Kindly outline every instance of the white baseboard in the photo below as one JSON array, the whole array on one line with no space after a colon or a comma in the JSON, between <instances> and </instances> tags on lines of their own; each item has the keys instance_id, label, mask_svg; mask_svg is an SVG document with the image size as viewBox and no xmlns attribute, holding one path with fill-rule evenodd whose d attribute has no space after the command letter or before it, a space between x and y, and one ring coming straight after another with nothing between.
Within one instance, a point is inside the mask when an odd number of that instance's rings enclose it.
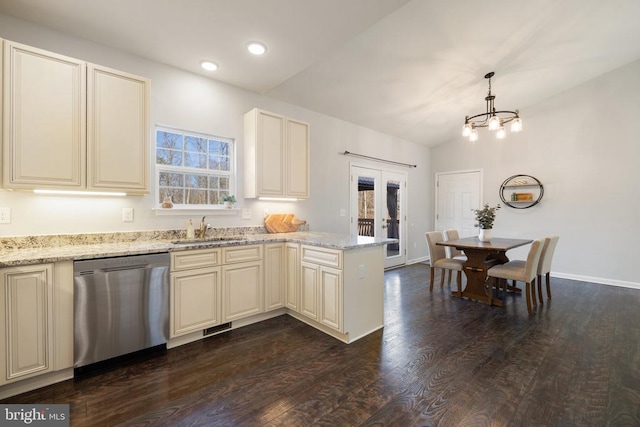
<instances>
[{"instance_id":1,"label":"white baseboard","mask_svg":"<svg viewBox=\"0 0 640 427\"><path fill-rule=\"evenodd\" d=\"M586 276L571 274L563 273L551 272L551 276L554 277L573 280L600 284L630 288L636 289L640 289L640 283L634 282L623 281L612 279L597 277Z\"/></svg>"},{"instance_id":2,"label":"white baseboard","mask_svg":"<svg viewBox=\"0 0 640 427\"><path fill-rule=\"evenodd\" d=\"M406 265L408 265L425 262L429 261L429 257L427 256L423 257L410 260L407 260Z\"/></svg>"}]
</instances>

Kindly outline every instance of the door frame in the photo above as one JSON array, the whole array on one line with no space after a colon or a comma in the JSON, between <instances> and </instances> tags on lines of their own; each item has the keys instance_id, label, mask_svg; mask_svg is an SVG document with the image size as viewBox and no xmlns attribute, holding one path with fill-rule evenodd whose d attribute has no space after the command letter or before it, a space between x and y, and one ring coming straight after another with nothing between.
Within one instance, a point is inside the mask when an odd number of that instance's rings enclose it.
<instances>
[{"instance_id":1,"label":"door frame","mask_svg":"<svg viewBox=\"0 0 640 427\"><path fill-rule=\"evenodd\" d=\"M483 205L484 201L483 199L484 179L483 169L477 168L479 169L473 169L453 171L441 172L437 172L435 175L435 197L434 210L435 208L434 217L434 230L438 230L442 231L440 225L439 213L440 187L439 188L440 177L444 175L458 175L472 173L479 173L479 181L478 196L479 204L478 208Z\"/></svg>"},{"instance_id":2,"label":"door frame","mask_svg":"<svg viewBox=\"0 0 640 427\"><path fill-rule=\"evenodd\" d=\"M350 234L358 236L358 213L357 182L353 183L354 177L354 168L367 169L379 174L380 180L380 188L386 188L383 180L385 173L397 175L401 175L403 186L401 183L400 212L399 251L398 255L388 258L385 244L385 268L393 268L406 264L407 254L407 225L408 219L407 214L408 200L407 202L408 186L408 176L407 172L399 169L389 168L383 168L377 165L354 162L349 163L350 188L349 192L350 196ZM380 194L376 195L376 205L381 204L376 209L376 219L381 218L386 218L387 211L386 204L386 197L382 197L383 192L380 190ZM383 229L376 226L374 236L379 237ZM356 191L352 190L356 187Z\"/></svg>"}]
</instances>

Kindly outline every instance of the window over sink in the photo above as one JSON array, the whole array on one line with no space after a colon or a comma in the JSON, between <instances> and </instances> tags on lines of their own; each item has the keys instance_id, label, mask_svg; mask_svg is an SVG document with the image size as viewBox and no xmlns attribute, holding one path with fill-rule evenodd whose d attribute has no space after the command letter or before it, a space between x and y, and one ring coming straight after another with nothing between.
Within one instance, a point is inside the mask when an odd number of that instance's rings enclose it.
<instances>
[{"instance_id":1,"label":"window over sink","mask_svg":"<svg viewBox=\"0 0 640 427\"><path fill-rule=\"evenodd\" d=\"M156 177L157 187L156 198L159 205L166 197L170 197L175 207L204 208L216 208L221 202L222 196L234 194L235 180L234 139L163 127L156 127Z\"/></svg>"}]
</instances>

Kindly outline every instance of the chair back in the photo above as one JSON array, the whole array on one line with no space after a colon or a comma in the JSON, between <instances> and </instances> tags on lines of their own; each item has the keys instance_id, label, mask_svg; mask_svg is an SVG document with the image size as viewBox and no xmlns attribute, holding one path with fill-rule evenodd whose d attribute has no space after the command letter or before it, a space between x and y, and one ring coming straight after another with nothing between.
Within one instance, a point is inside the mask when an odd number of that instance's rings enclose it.
<instances>
[{"instance_id":1,"label":"chair back","mask_svg":"<svg viewBox=\"0 0 640 427\"><path fill-rule=\"evenodd\" d=\"M530 248L525 265L525 277L527 282L531 282L536 277L541 254L545 242L545 238L541 238L533 241Z\"/></svg>"},{"instance_id":2,"label":"chair back","mask_svg":"<svg viewBox=\"0 0 640 427\"><path fill-rule=\"evenodd\" d=\"M446 241L456 240L459 239L459 232L455 229L451 229L443 231L444 239ZM453 247L445 247L445 252L447 257L450 258L463 255L463 252Z\"/></svg>"},{"instance_id":3,"label":"chair back","mask_svg":"<svg viewBox=\"0 0 640 427\"><path fill-rule=\"evenodd\" d=\"M553 255L559 239L559 236L556 235L545 238L545 243L543 247L540 259L537 272L538 275L544 275L550 272Z\"/></svg>"},{"instance_id":4,"label":"chair back","mask_svg":"<svg viewBox=\"0 0 640 427\"><path fill-rule=\"evenodd\" d=\"M426 232L425 237L427 244L429 252L430 264L433 265L437 260L442 259L446 257L445 248L446 247L437 245L435 244L444 240L442 232L436 231L431 232Z\"/></svg>"}]
</instances>

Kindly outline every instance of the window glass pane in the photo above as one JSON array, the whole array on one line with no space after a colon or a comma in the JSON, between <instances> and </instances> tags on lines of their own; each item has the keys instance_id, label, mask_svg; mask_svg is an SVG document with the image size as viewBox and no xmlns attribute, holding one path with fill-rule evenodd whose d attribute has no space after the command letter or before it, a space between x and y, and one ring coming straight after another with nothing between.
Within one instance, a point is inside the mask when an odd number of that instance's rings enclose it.
<instances>
[{"instance_id":1,"label":"window glass pane","mask_svg":"<svg viewBox=\"0 0 640 427\"><path fill-rule=\"evenodd\" d=\"M179 204L184 204L184 190L181 188L159 187L159 200L163 201L164 197L170 196L174 204L178 203Z\"/></svg>"},{"instance_id":2,"label":"window glass pane","mask_svg":"<svg viewBox=\"0 0 640 427\"><path fill-rule=\"evenodd\" d=\"M186 189L187 199L186 203L191 204L208 204L207 197L207 190L202 190Z\"/></svg>"},{"instance_id":3,"label":"window glass pane","mask_svg":"<svg viewBox=\"0 0 640 427\"><path fill-rule=\"evenodd\" d=\"M229 178L225 177L221 177L220 179L219 177L219 188L222 189L229 190L230 187L229 182Z\"/></svg>"},{"instance_id":4,"label":"window glass pane","mask_svg":"<svg viewBox=\"0 0 640 427\"><path fill-rule=\"evenodd\" d=\"M185 166L194 168L207 169L206 159L206 155L200 154L185 153Z\"/></svg>"},{"instance_id":5,"label":"window glass pane","mask_svg":"<svg viewBox=\"0 0 640 427\"><path fill-rule=\"evenodd\" d=\"M212 204L219 204L221 203L220 198L218 191L214 190L210 190L212 191L209 191L209 202Z\"/></svg>"},{"instance_id":6,"label":"window glass pane","mask_svg":"<svg viewBox=\"0 0 640 427\"><path fill-rule=\"evenodd\" d=\"M206 153L207 151L207 140L204 138L200 138L192 136L185 136L185 150L193 152Z\"/></svg>"},{"instance_id":7,"label":"window glass pane","mask_svg":"<svg viewBox=\"0 0 640 427\"><path fill-rule=\"evenodd\" d=\"M183 148L183 140L182 135L165 131L157 131L156 148L169 148L173 149L182 150Z\"/></svg>"},{"instance_id":8,"label":"window glass pane","mask_svg":"<svg viewBox=\"0 0 640 427\"><path fill-rule=\"evenodd\" d=\"M156 164L162 164L176 166L182 166L182 152L180 151L165 149L156 149Z\"/></svg>"},{"instance_id":9,"label":"window glass pane","mask_svg":"<svg viewBox=\"0 0 640 427\"><path fill-rule=\"evenodd\" d=\"M160 172L159 177L159 182L160 186L183 187L184 179L184 173L164 172Z\"/></svg>"}]
</instances>

